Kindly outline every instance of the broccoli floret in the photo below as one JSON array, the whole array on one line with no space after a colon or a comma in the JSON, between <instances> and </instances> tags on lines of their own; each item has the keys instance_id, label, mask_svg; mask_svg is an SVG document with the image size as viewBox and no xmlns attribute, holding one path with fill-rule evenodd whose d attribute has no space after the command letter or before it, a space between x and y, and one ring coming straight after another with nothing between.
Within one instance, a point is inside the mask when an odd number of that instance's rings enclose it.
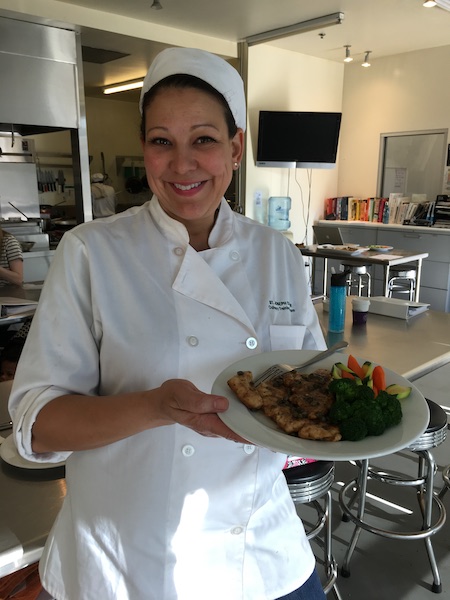
<instances>
[{"instance_id":1,"label":"broccoli floret","mask_svg":"<svg viewBox=\"0 0 450 600\"><path fill-rule=\"evenodd\" d=\"M386 430L386 423L382 409L379 403L374 399L372 393L372 399L366 400L358 400L353 405L354 411L353 416L360 418L363 420L367 427L368 435L380 435Z\"/></svg>"},{"instance_id":2,"label":"broccoli floret","mask_svg":"<svg viewBox=\"0 0 450 600\"><path fill-rule=\"evenodd\" d=\"M385 391L380 391L376 399L379 404L381 408L384 419L387 427L391 427L397 425L401 422L402 418L402 409L400 401L394 396L390 394Z\"/></svg>"},{"instance_id":3,"label":"broccoli floret","mask_svg":"<svg viewBox=\"0 0 450 600\"><path fill-rule=\"evenodd\" d=\"M355 401L359 403L359 402L366 403L373 401L375 397L373 389L366 385L358 385L357 388L357 396Z\"/></svg>"},{"instance_id":4,"label":"broccoli floret","mask_svg":"<svg viewBox=\"0 0 450 600\"><path fill-rule=\"evenodd\" d=\"M361 387L356 384L355 380L349 379L335 379L330 382L329 386L329 390L334 394L337 400L343 400L350 403L354 401L358 398L358 389Z\"/></svg>"},{"instance_id":5,"label":"broccoli floret","mask_svg":"<svg viewBox=\"0 0 450 600\"><path fill-rule=\"evenodd\" d=\"M352 417L340 423L339 427L341 434L343 440L352 441L358 441L364 439L368 435L368 431L367 427L365 423L361 418L356 417Z\"/></svg>"},{"instance_id":6,"label":"broccoli floret","mask_svg":"<svg viewBox=\"0 0 450 600\"><path fill-rule=\"evenodd\" d=\"M343 421L351 417L353 412L353 405L341 399L337 399L333 404L331 408L329 414L329 418L332 424L339 424Z\"/></svg>"}]
</instances>

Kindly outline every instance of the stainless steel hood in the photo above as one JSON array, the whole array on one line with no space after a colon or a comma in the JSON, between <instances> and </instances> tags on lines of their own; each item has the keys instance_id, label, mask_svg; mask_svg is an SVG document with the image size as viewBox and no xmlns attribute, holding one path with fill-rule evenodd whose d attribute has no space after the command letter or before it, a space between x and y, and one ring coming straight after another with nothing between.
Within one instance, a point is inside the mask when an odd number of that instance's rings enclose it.
<instances>
[{"instance_id":1,"label":"stainless steel hood","mask_svg":"<svg viewBox=\"0 0 450 600\"><path fill-rule=\"evenodd\" d=\"M57 131L68 130L71 136L73 174L77 223L92 219L92 205L90 192L89 169L80 38L75 31L61 27L55 27L12 18L0 17L0 72L2 76L0 88L0 135L4 132L13 138L18 134L25 136Z\"/></svg>"},{"instance_id":2,"label":"stainless steel hood","mask_svg":"<svg viewBox=\"0 0 450 600\"><path fill-rule=\"evenodd\" d=\"M75 32L11 19L0 18L0 71L2 75L2 84L0 88L0 122L7 124L16 124L34 126L27 134L36 133L35 127L78 128L77 60Z\"/></svg>"}]
</instances>

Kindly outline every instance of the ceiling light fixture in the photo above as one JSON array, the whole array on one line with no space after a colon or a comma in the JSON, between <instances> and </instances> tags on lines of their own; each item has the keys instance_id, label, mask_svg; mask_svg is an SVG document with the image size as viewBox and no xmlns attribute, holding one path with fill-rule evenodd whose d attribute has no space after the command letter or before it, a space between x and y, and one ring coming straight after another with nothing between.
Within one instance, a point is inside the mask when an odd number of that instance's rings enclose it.
<instances>
[{"instance_id":1,"label":"ceiling light fixture","mask_svg":"<svg viewBox=\"0 0 450 600\"><path fill-rule=\"evenodd\" d=\"M245 42L250 46L297 34L311 31L325 27L334 25L341 24L344 18L344 13L340 12L301 22L288 26L253 35L245 39Z\"/></svg>"},{"instance_id":2,"label":"ceiling light fixture","mask_svg":"<svg viewBox=\"0 0 450 600\"><path fill-rule=\"evenodd\" d=\"M436 1L434 0L427 0L423 2L423 6L427 8L430 8L436 6Z\"/></svg>"},{"instance_id":3,"label":"ceiling light fixture","mask_svg":"<svg viewBox=\"0 0 450 600\"><path fill-rule=\"evenodd\" d=\"M163 7L159 1L160 0L153 0L153 2L151 6L151 9L157 10L161 10Z\"/></svg>"},{"instance_id":4,"label":"ceiling light fixture","mask_svg":"<svg viewBox=\"0 0 450 600\"><path fill-rule=\"evenodd\" d=\"M362 64L363 67L370 67L371 65L369 61L369 56L371 52L372 51L366 51L365 54L364 62Z\"/></svg>"},{"instance_id":5,"label":"ceiling light fixture","mask_svg":"<svg viewBox=\"0 0 450 600\"><path fill-rule=\"evenodd\" d=\"M142 88L143 84L143 79L140 80L132 81L124 83L120 83L107 87L103 89L103 93L107 95L125 91Z\"/></svg>"},{"instance_id":6,"label":"ceiling light fixture","mask_svg":"<svg viewBox=\"0 0 450 600\"><path fill-rule=\"evenodd\" d=\"M352 62L353 60L353 59L350 54L350 45L346 45L343 47L347 50L345 50L345 55L344 62Z\"/></svg>"}]
</instances>

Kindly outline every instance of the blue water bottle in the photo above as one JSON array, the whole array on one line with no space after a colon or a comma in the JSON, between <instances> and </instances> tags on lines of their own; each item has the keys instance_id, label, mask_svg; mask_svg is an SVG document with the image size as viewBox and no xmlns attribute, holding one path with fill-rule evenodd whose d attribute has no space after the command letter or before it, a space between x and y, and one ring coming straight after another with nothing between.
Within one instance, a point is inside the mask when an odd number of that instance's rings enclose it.
<instances>
[{"instance_id":1,"label":"blue water bottle","mask_svg":"<svg viewBox=\"0 0 450 600\"><path fill-rule=\"evenodd\" d=\"M335 333L344 332L346 308L346 292L348 272L341 272L331 275L330 297L329 306L329 320L328 331Z\"/></svg>"}]
</instances>

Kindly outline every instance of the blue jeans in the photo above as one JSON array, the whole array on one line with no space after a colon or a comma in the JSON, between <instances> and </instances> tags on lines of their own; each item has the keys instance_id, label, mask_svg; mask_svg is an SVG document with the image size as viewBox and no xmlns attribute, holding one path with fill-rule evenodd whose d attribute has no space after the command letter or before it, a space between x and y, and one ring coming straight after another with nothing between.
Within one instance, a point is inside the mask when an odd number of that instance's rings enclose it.
<instances>
[{"instance_id":1,"label":"blue jeans","mask_svg":"<svg viewBox=\"0 0 450 600\"><path fill-rule=\"evenodd\" d=\"M323 590L319 577L315 569L310 577L301 587L294 591L277 600L324 600L326 597Z\"/></svg>"}]
</instances>

